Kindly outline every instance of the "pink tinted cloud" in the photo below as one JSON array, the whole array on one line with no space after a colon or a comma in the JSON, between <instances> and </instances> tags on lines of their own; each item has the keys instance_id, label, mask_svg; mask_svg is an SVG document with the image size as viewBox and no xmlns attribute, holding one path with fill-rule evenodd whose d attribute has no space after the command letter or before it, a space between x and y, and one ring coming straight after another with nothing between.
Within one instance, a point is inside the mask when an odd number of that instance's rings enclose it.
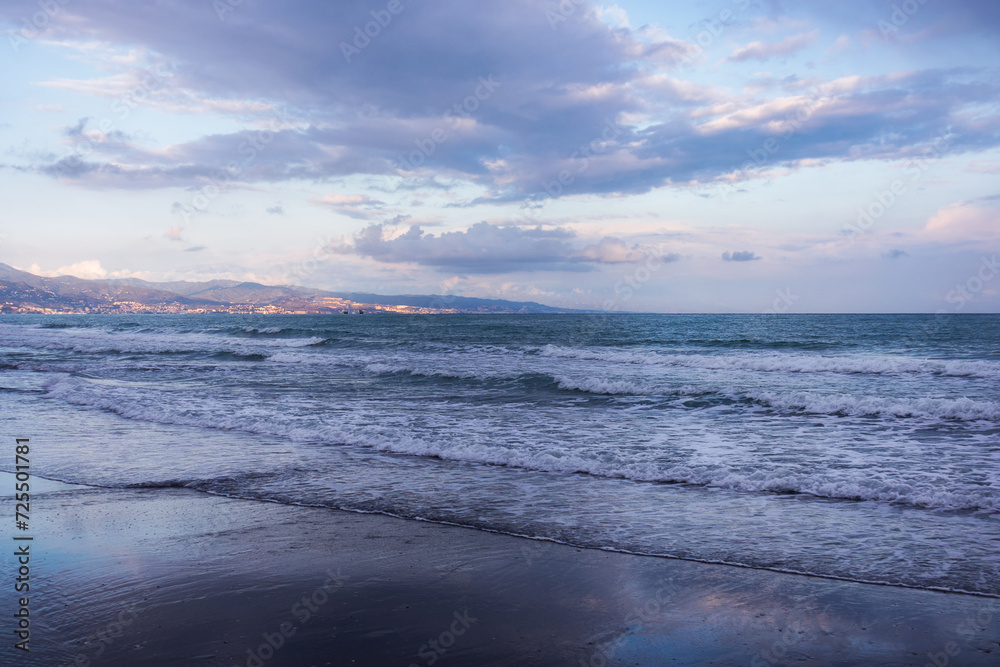
<instances>
[{"instance_id":1,"label":"pink tinted cloud","mask_svg":"<svg viewBox=\"0 0 1000 667\"><path fill-rule=\"evenodd\" d=\"M789 37L779 42L766 43L758 41L752 42L733 51L728 58L729 61L738 62L752 60L765 61L776 56L786 56L810 46L816 42L819 35L819 30L814 30L810 32Z\"/></svg>"}]
</instances>

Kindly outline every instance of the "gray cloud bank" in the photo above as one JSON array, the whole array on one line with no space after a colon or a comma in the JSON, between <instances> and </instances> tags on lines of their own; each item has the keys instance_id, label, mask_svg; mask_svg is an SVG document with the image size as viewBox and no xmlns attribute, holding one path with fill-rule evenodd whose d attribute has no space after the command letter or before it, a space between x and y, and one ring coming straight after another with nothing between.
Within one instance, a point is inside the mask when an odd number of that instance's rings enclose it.
<instances>
[{"instance_id":1,"label":"gray cloud bank","mask_svg":"<svg viewBox=\"0 0 1000 667\"><path fill-rule=\"evenodd\" d=\"M136 1L125 8L115 0L79 0L61 6L60 16L39 34L49 40L137 45L162 72L142 95L142 103L174 112L213 112L239 119L252 129L203 137L158 150L146 149L119 131L102 132L98 118L84 120L68 129L64 140L88 148L82 155L17 166L93 188L193 187L224 178L240 182L322 181L357 174L423 179L439 174L477 184L488 193L480 201L505 201L580 193L637 193L673 183L710 182L736 172L749 175L754 169L817 160L893 159L918 155L946 132L954 153L998 146L1000 136L978 111L1000 101L1000 82L989 64L820 81L786 79L756 93L717 91L690 82L677 68L693 45L652 31L610 28L586 2L553 27L545 17L555 0L499 0L477 3L474 12L459 0L409 1L371 36L358 37L387 5L381 1L242 3L221 15L206 0ZM751 43L730 54L733 61L763 60L803 50L827 35L810 31L776 41ZM958 2L948 6L948 26L963 20L996 33L996 3ZM108 97L113 108L144 79L137 70L132 88L115 80L48 82L55 86ZM37 10L37 3L17 0L0 6L0 17L14 25ZM926 6L913 19L912 28L934 28L934 8ZM927 37L941 40L940 49L963 47L944 29ZM871 4L856 0L844 4L867 15ZM835 23L829 9L814 5L817 18Z\"/></svg>"}]
</instances>

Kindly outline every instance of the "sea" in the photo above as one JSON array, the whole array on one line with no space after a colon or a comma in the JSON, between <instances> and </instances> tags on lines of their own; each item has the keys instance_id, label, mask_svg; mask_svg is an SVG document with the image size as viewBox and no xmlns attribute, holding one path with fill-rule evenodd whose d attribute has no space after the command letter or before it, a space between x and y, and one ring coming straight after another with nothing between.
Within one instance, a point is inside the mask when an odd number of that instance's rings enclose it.
<instances>
[{"instance_id":1,"label":"sea","mask_svg":"<svg viewBox=\"0 0 1000 667\"><path fill-rule=\"evenodd\" d=\"M33 476L111 488L188 488L204 494L387 515L522 536L584 547L899 586L1000 596L1000 315L801 315L489 314L417 315L371 314L317 316L187 315L1 316L0 321L0 419L5 437L31 437ZM13 472L12 455L0 467Z\"/></svg>"}]
</instances>

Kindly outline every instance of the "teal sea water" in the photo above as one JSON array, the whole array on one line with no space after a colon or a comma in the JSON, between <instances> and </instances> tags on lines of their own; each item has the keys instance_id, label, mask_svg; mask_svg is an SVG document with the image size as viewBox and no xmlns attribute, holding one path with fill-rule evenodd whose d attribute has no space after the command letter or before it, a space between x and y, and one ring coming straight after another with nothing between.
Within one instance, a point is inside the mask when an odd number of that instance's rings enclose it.
<instances>
[{"instance_id":1,"label":"teal sea water","mask_svg":"<svg viewBox=\"0 0 1000 667\"><path fill-rule=\"evenodd\" d=\"M600 548L908 586L1000 594L1000 316L838 315L616 315L290 316L7 316L0 318L0 402L5 434L33 438L33 475L108 487L187 487L211 494L396 515Z\"/></svg>"}]
</instances>

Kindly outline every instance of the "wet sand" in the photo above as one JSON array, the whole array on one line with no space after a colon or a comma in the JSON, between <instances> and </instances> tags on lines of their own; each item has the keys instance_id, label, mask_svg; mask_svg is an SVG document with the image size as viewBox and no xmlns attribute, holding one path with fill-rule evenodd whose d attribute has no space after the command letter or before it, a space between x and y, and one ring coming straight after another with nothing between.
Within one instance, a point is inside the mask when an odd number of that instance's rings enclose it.
<instances>
[{"instance_id":1,"label":"wet sand","mask_svg":"<svg viewBox=\"0 0 1000 667\"><path fill-rule=\"evenodd\" d=\"M99 489L34 479L32 489L31 654L13 650L15 596L12 583L6 584L0 663L20 665L189 665L257 667L264 665L754 665L994 665L1000 663L1000 599L860 584L740 568L589 550L466 529L387 517L215 497L186 489ZM2 578L10 583L17 568L11 549L5 549ZM8 494L14 476L3 473L3 489Z\"/></svg>"}]
</instances>

